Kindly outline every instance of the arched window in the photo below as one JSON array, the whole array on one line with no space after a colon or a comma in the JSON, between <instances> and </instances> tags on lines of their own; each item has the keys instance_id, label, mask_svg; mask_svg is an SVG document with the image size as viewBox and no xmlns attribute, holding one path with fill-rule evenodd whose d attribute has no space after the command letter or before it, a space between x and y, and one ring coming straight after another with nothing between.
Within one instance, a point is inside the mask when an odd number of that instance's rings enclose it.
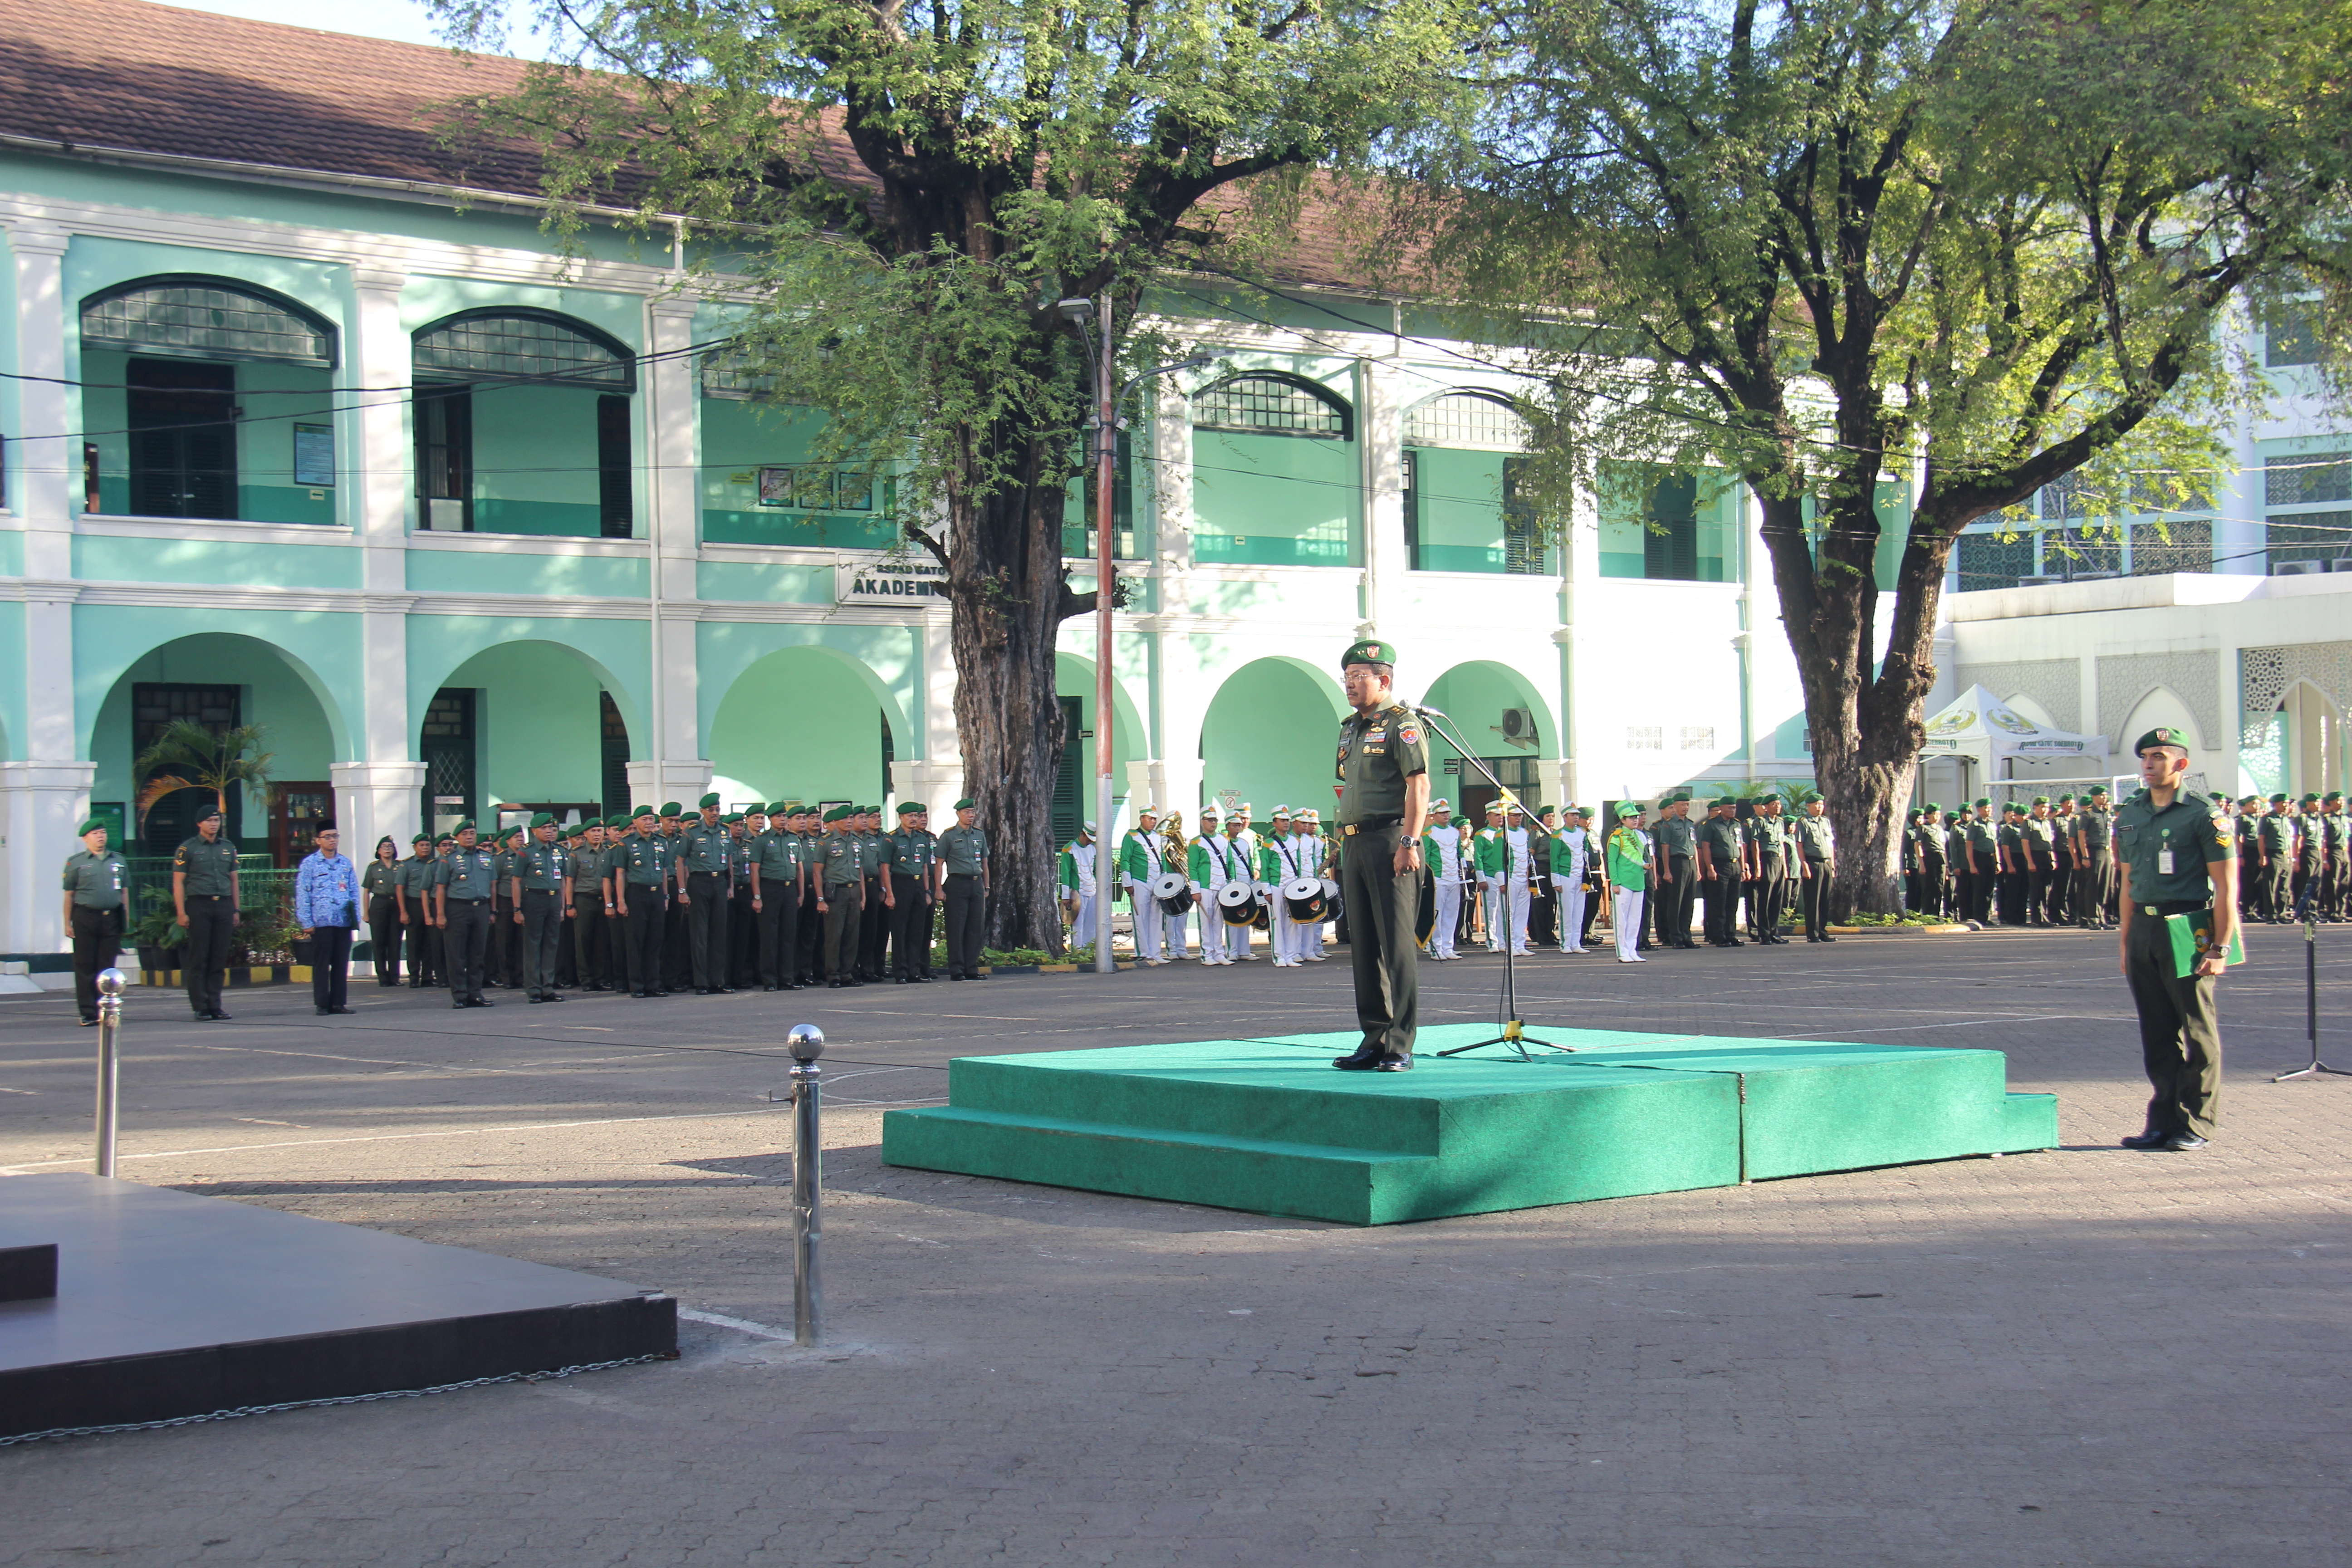
<instances>
[{"instance_id":1,"label":"arched window","mask_svg":"<svg viewBox=\"0 0 2352 1568\"><path fill-rule=\"evenodd\" d=\"M461 313L436 322L414 335L413 370L422 376L461 381L541 381L623 393L635 391L635 355L617 341L584 324L551 313L531 310L492 309Z\"/></svg>"},{"instance_id":2,"label":"arched window","mask_svg":"<svg viewBox=\"0 0 2352 1568\"><path fill-rule=\"evenodd\" d=\"M1520 452L1526 447L1527 424L1504 397L1484 392L1456 391L1431 398L1411 409L1405 417L1404 446Z\"/></svg>"},{"instance_id":3,"label":"arched window","mask_svg":"<svg viewBox=\"0 0 2352 1568\"><path fill-rule=\"evenodd\" d=\"M84 346L155 356L240 362L266 362L329 368L336 363L336 330L319 315L266 289L239 282L201 276L167 276L135 280L90 296L80 308Z\"/></svg>"},{"instance_id":4,"label":"arched window","mask_svg":"<svg viewBox=\"0 0 2352 1568\"><path fill-rule=\"evenodd\" d=\"M1348 404L1323 388L1300 377L1273 373L1255 373L1229 378L1193 395L1192 421L1196 428L1343 440L1352 439L1352 412Z\"/></svg>"}]
</instances>

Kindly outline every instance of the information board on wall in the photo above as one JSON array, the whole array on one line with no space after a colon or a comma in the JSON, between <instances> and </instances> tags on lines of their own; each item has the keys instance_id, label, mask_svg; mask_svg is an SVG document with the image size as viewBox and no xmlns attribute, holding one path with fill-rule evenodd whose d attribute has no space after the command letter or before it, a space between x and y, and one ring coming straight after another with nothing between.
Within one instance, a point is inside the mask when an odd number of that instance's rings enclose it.
<instances>
[{"instance_id":1,"label":"information board on wall","mask_svg":"<svg viewBox=\"0 0 2352 1568\"><path fill-rule=\"evenodd\" d=\"M905 604L946 596L946 567L925 557L841 552L836 557L836 604Z\"/></svg>"}]
</instances>

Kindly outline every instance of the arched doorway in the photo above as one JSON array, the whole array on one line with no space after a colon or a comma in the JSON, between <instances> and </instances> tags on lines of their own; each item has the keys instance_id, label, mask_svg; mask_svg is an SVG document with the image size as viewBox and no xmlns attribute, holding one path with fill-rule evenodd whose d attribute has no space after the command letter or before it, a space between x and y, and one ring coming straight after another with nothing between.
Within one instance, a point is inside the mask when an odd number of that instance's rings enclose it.
<instances>
[{"instance_id":1,"label":"arched doorway","mask_svg":"<svg viewBox=\"0 0 2352 1568\"><path fill-rule=\"evenodd\" d=\"M891 794L890 763L910 748L911 731L880 678L864 663L834 648L803 644L773 651L754 661L728 687L710 720L708 747L714 775L711 786L731 809L741 804L790 798L809 802L879 804Z\"/></svg>"},{"instance_id":2,"label":"arched doorway","mask_svg":"<svg viewBox=\"0 0 2352 1568\"><path fill-rule=\"evenodd\" d=\"M564 821L627 809L631 726L626 700L606 670L575 648L546 640L526 639L496 644L471 655L445 676L417 717L417 757L426 767L420 819L436 835L468 817L488 829L496 806L552 811Z\"/></svg>"},{"instance_id":3,"label":"arched doorway","mask_svg":"<svg viewBox=\"0 0 2352 1568\"><path fill-rule=\"evenodd\" d=\"M1286 657L1270 657L1247 663L1224 679L1203 718L1201 744L1205 794L1210 800L1229 796L1254 805L1255 822L1263 826L1273 805L1312 805L1328 816L1334 798L1334 746L1338 722L1348 710L1338 683L1329 674ZM1196 803L1171 803L1190 811Z\"/></svg>"},{"instance_id":4,"label":"arched doorway","mask_svg":"<svg viewBox=\"0 0 2352 1568\"><path fill-rule=\"evenodd\" d=\"M1557 730L1549 705L1531 683L1508 666L1485 659L1455 664L1439 676L1421 700L1447 715L1446 726L1471 745L1505 784L1532 805L1562 803L1542 801L1539 759L1557 755ZM1456 820L1483 823L1484 805L1498 795L1451 742L1433 731L1430 738L1433 796L1452 799Z\"/></svg>"},{"instance_id":5,"label":"arched doorway","mask_svg":"<svg viewBox=\"0 0 2352 1568\"><path fill-rule=\"evenodd\" d=\"M1056 690L1066 721L1066 739L1053 810L1053 830L1056 844L1068 843L1082 822L1093 819L1097 812L1096 788L1097 675L1093 660L1063 653L1056 659ZM1113 792L1115 807L1129 795L1129 763L1144 754L1138 745L1140 720L1124 685L1113 677Z\"/></svg>"}]
</instances>

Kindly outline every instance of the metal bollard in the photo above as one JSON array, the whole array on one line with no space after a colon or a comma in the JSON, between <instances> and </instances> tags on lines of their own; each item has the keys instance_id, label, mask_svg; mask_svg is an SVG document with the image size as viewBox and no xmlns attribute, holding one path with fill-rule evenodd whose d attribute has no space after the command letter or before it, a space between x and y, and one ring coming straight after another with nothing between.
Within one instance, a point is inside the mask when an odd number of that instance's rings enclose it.
<instances>
[{"instance_id":1,"label":"metal bollard","mask_svg":"<svg viewBox=\"0 0 2352 1568\"><path fill-rule=\"evenodd\" d=\"M120 969L108 967L95 978L99 992L100 1048L97 1074L95 1128L95 1174L110 1178L115 1173L119 1102L119 1034L121 1006L121 996L127 980Z\"/></svg>"},{"instance_id":2,"label":"metal bollard","mask_svg":"<svg viewBox=\"0 0 2352 1568\"><path fill-rule=\"evenodd\" d=\"M821 1281L821 1068L816 1065L824 1045L823 1031L805 1023L791 1028L786 1041L794 1062L789 1073L794 1110L793 1228L794 1343L804 1348L821 1343L822 1295Z\"/></svg>"}]
</instances>

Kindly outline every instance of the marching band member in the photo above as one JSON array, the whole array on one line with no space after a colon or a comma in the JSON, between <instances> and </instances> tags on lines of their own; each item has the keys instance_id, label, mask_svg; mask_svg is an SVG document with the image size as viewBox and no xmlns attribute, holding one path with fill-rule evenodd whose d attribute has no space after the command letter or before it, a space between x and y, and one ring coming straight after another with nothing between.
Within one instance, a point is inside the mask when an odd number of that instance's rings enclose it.
<instances>
[{"instance_id":1,"label":"marching band member","mask_svg":"<svg viewBox=\"0 0 2352 1568\"><path fill-rule=\"evenodd\" d=\"M1472 847L1486 921L1486 943L1488 952L1502 952L1507 905L1504 901L1508 867L1507 848L1503 839L1503 810L1500 800L1489 803L1486 808L1486 826L1475 836Z\"/></svg>"},{"instance_id":2,"label":"marching band member","mask_svg":"<svg viewBox=\"0 0 2352 1568\"><path fill-rule=\"evenodd\" d=\"M1136 826L1128 832L1119 850L1118 868L1120 883L1127 889L1131 905L1132 940L1138 961L1149 966L1166 963L1162 926L1163 911L1150 890L1151 883L1163 873L1164 859L1154 807L1148 804L1137 807Z\"/></svg>"},{"instance_id":3,"label":"marching band member","mask_svg":"<svg viewBox=\"0 0 2352 1568\"><path fill-rule=\"evenodd\" d=\"M1433 877L1434 918L1428 946L1433 961L1451 961L1458 958L1455 946L1463 889L1468 869L1463 838L1452 821L1451 803L1442 797L1430 803L1430 826L1424 836L1423 858Z\"/></svg>"},{"instance_id":4,"label":"marching band member","mask_svg":"<svg viewBox=\"0 0 2352 1568\"><path fill-rule=\"evenodd\" d=\"M1523 810L1515 801L1507 807L1507 823L1502 835L1507 870L1504 889L1507 892L1509 918L1508 934L1514 956L1528 956L1528 949L1532 858L1529 830L1525 826Z\"/></svg>"},{"instance_id":5,"label":"marching band member","mask_svg":"<svg viewBox=\"0 0 2352 1568\"><path fill-rule=\"evenodd\" d=\"M1081 946L1093 940L1097 895L1096 824L1085 822L1076 838L1064 847L1060 858L1059 875L1063 904L1071 916L1071 940Z\"/></svg>"},{"instance_id":6,"label":"marching band member","mask_svg":"<svg viewBox=\"0 0 2352 1568\"><path fill-rule=\"evenodd\" d=\"M1159 834L1161 863L1167 869L1186 872L1189 865L1189 842L1181 811L1171 811L1162 820ZM1167 955L1171 962L1192 957L1188 949L1188 928L1198 903L1181 913L1162 912L1162 931L1168 943Z\"/></svg>"},{"instance_id":7,"label":"marching band member","mask_svg":"<svg viewBox=\"0 0 2352 1568\"><path fill-rule=\"evenodd\" d=\"M1255 885L1256 879L1256 837L1247 827L1251 809L1247 802L1234 805L1227 818L1224 848L1227 880ZM1227 961L1255 962L1257 955L1252 951L1251 924L1225 921L1220 921L1226 945Z\"/></svg>"},{"instance_id":8,"label":"marching band member","mask_svg":"<svg viewBox=\"0 0 2352 1568\"><path fill-rule=\"evenodd\" d=\"M1203 807L1198 816L1202 832L1189 842L1186 870L1201 921L1200 960L1205 965L1230 963L1223 923L1216 897L1227 879L1227 857L1221 839L1222 812L1213 803Z\"/></svg>"},{"instance_id":9,"label":"marching band member","mask_svg":"<svg viewBox=\"0 0 2352 1568\"><path fill-rule=\"evenodd\" d=\"M1564 953L1582 954L1589 952L1582 941L1587 894L1584 876L1591 861L1591 843L1585 827L1585 813L1581 807L1571 804L1562 808L1563 827L1549 847L1549 868L1553 884L1559 890L1561 904L1561 947Z\"/></svg>"},{"instance_id":10,"label":"marching band member","mask_svg":"<svg viewBox=\"0 0 2352 1568\"><path fill-rule=\"evenodd\" d=\"M1329 866L1331 849L1320 832L1319 812L1310 806L1294 813L1293 825L1301 875L1311 875L1327 881L1334 880ZM1300 928L1297 956L1305 962L1326 962L1325 941L1327 928L1337 910L1327 907L1325 920Z\"/></svg>"},{"instance_id":11,"label":"marching band member","mask_svg":"<svg viewBox=\"0 0 2352 1568\"><path fill-rule=\"evenodd\" d=\"M1282 888L1301 874L1295 869L1294 838L1291 832L1289 807L1277 804L1272 810L1269 834L1259 842L1256 857L1256 879L1272 884L1276 889L1270 912L1269 931L1274 961L1277 967L1296 967L1297 926L1291 918Z\"/></svg>"}]
</instances>

